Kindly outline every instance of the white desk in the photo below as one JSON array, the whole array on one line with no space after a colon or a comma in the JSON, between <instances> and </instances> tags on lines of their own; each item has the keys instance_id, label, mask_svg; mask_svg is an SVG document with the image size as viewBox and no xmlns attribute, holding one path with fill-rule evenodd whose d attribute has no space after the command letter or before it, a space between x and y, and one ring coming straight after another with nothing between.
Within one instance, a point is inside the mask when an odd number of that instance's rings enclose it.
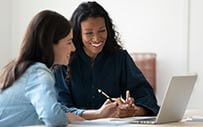
<instances>
[{"instance_id":1,"label":"white desk","mask_svg":"<svg viewBox=\"0 0 203 127\"><path fill-rule=\"evenodd\" d=\"M122 127L181 127L179 126L184 127L203 127L203 122L187 122L181 121L179 122L169 123L156 125L142 124L129 124L113 125L114 124L106 125L108 124L103 125L99 124L101 125L77 125L69 124L69 126L67 127L104 127L109 126L113 127L117 126ZM187 118L195 115L199 115L203 116L203 110L187 110L184 116L184 118Z\"/></svg>"}]
</instances>

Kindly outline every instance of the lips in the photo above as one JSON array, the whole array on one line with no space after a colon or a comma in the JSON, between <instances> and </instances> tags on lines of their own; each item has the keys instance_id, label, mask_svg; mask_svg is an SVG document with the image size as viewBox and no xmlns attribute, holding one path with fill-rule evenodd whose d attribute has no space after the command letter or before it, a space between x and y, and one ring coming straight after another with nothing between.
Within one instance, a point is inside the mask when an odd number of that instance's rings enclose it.
<instances>
[{"instance_id":1,"label":"lips","mask_svg":"<svg viewBox=\"0 0 203 127\"><path fill-rule=\"evenodd\" d=\"M92 46L97 48L98 47L102 45L102 42L98 43L90 43Z\"/></svg>"}]
</instances>

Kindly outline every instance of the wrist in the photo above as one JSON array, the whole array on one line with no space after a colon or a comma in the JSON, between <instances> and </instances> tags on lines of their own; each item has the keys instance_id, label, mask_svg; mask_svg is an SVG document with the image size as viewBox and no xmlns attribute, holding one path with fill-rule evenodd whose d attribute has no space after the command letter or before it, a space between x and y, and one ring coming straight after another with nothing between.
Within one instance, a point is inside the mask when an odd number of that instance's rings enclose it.
<instances>
[{"instance_id":1,"label":"wrist","mask_svg":"<svg viewBox=\"0 0 203 127\"><path fill-rule=\"evenodd\" d=\"M101 112L98 108L98 110L85 110L81 115L81 117L85 118L83 119L88 119L89 120L102 118Z\"/></svg>"},{"instance_id":2,"label":"wrist","mask_svg":"<svg viewBox=\"0 0 203 127\"><path fill-rule=\"evenodd\" d=\"M139 106L137 106L137 108L135 112L135 116L144 116L148 115L148 110L147 112L146 108Z\"/></svg>"},{"instance_id":3,"label":"wrist","mask_svg":"<svg viewBox=\"0 0 203 127\"><path fill-rule=\"evenodd\" d=\"M95 116L99 119L99 118L103 118L102 114L102 110L101 109L97 109L95 112Z\"/></svg>"}]
</instances>

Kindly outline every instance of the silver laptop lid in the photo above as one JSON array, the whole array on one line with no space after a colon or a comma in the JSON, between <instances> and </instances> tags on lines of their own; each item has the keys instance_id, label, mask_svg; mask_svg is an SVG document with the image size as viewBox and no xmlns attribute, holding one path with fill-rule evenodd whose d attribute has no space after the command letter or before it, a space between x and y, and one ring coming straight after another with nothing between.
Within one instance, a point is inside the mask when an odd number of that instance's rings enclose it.
<instances>
[{"instance_id":1,"label":"silver laptop lid","mask_svg":"<svg viewBox=\"0 0 203 127\"><path fill-rule=\"evenodd\" d=\"M155 123L164 123L168 122L177 121L181 120L187 107L187 105L188 103L193 89L197 78L197 74L184 74L186 75L173 76L169 82L168 88L165 94L161 107L156 120Z\"/></svg>"}]
</instances>

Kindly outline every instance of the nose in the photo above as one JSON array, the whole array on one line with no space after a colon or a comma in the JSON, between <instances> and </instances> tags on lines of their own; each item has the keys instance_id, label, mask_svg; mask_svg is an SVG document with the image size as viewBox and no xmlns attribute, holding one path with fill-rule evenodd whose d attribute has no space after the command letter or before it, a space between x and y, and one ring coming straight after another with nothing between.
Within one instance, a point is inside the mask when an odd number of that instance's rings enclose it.
<instances>
[{"instance_id":1,"label":"nose","mask_svg":"<svg viewBox=\"0 0 203 127\"><path fill-rule=\"evenodd\" d=\"M100 40L100 38L98 34L95 34L92 39L92 41L97 42L101 41Z\"/></svg>"}]
</instances>

